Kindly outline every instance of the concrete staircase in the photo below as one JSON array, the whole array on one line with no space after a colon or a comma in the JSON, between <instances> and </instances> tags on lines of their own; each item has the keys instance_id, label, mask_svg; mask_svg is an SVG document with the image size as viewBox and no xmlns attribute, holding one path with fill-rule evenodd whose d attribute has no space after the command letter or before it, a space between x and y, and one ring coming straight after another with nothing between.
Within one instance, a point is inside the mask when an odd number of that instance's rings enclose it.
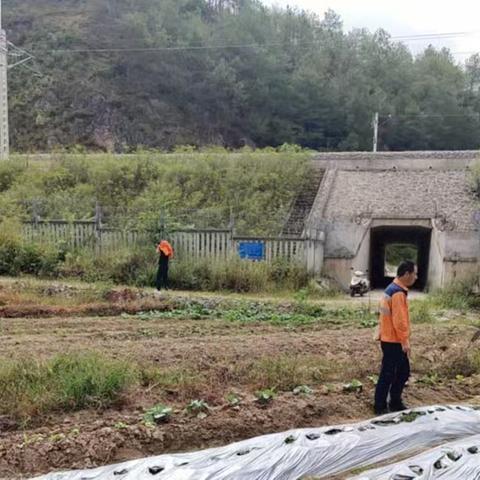
<instances>
[{"instance_id":1,"label":"concrete staircase","mask_svg":"<svg viewBox=\"0 0 480 480\"><path fill-rule=\"evenodd\" d=\"M305 226L305 222L311 210L321 183L325 173L325 169L313 165L309 177L309 179L304 189L298 194L293 203L281 234L288 236L301 236L302 233Z\"/></svg>"}]
</instances>

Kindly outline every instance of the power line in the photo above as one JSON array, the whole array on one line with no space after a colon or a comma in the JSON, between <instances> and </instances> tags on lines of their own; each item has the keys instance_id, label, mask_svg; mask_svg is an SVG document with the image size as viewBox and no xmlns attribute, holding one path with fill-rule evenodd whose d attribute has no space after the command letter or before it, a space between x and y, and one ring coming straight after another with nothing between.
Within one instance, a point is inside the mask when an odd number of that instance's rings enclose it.
<instances>
[{"instance_id":1,"label":"power line","mask_svg":"<svg viewBox=\"0 0 480 480\"><path fill-rule=\"evenodd\" d=\"M117 47L65 49L51 49L49 53L62 54L108 53L131 53L181 51L194 51L232 49L250 49L271 47L304 46L316 45L320 43L320 38L319 40L308 42L280 42L260 43L238 44L208 45L159 46L147 47L129 47L123 48ZM449 39L474 35L480 35L480 30L473 30L475 31L433 33L395 36L388 37L392 40L395 40L401 43L405 41L433 40L438 39ZM456 54L457 53L467 54L469 52L451 52Z\"/></svg>"},{"instance_id":2,"label":"power line","mask_svg":"<svg viewBox=\"0 0 480 480\"><path fill-rule=\"evenodd\" d=\"M48 52L55 54L77 54L100 53L147 53L164 52L187 51L210 51L217 50L240 49L249 49L275 47L283 47L292 46L297 47L313 45L317 45L321 42L312 42L308 43L279 43L240 45L197 46L186 47L149 47L127 48L112 48L90 49L53 49ZM480 47L478 50L470 51L450 51L451 54L473 55L480 52Z\"/></svg>"},{"instance_id":3,"label":"power line","mask_svg":"<svg viewBox=\"0 0 480 480\"><path fill-rule=\"evenodd\" d=\"M452 38L468 36L476 35L480 35L480 30L472 30L474 31L453 32L449 32L435 33L427 34L429 33L421 34L403 35L391 36L391 38L399 41L404 40L414 40L418 39L420 40L427 39L432 39L441 38L439 39L448 38Z\"/></svg>"},{"instance_id":4,"label":"power line","mask_svg":"<svg viewBox=\"0 0 480 480\"><path fill-rule=\"evenodd\" d=\"M443 118L454 117L452 118L460 117L464 118L471 117L480 117L480 112L476 113L472 112L473 113L455 114L421 114L423 113L415 114L401 114L381 115L381 118L389 119L390 118Z\"/></svg>"}]
</instances>

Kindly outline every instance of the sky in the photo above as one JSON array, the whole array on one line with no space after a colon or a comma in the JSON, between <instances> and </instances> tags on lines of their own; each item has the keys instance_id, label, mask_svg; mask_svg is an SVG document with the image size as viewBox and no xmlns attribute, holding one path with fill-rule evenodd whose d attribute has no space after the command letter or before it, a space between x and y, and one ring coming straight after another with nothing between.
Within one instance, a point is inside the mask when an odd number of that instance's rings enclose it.
<instances>
[{"instance_id":1,"label":"sky","mask_svg":"<svg viewBox=\"0 0 480 480\"><path fill-rule=\"evenodd\" d=\"M458 0L451 2L436 0L262 0L264 4L271 5L296 7L314 12L322 15L329 8L341 15L346 30L365 27L372 31L382 27L394 36L438 33L465 32L473 32L472 34L441 40L404 41L416 53L430 44L440 47L445 46L452 50L459 62L471 55L459 52L480 52L480 0Z\"/></svg>"}]
</instances>

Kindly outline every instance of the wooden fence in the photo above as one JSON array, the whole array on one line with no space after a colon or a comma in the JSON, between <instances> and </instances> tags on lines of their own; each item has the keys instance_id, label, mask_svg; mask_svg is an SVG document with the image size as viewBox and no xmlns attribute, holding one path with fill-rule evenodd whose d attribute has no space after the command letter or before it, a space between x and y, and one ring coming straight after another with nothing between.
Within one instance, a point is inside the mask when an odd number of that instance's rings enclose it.
<instances>
[{"instance_id":1,"label":"wooden fence","mask_svg":"<svg viewBox=\"0 0 480 480\"><path fill-rule=\"evenodd\" d=\"M233 255L239 255L242 250L252 244L258 246L262 256L256 259L270 262L280 258L303 262L312 273L319 273L323 264L323 248L324 238L322 232L307 232L306 238L276 237L255 237L237 236L230 230L182 230L173 232L169 237L174 247L177 258L208 258L223 259ZM24 223L24 238L31 242L53 243L64 242L72 246L92 248L99 255L120 249L142 245L146 245L151 241L146 233L142 232L109 228L102 226L95 222L87 221L39 221Z\"/></svg>"}]
</instances>

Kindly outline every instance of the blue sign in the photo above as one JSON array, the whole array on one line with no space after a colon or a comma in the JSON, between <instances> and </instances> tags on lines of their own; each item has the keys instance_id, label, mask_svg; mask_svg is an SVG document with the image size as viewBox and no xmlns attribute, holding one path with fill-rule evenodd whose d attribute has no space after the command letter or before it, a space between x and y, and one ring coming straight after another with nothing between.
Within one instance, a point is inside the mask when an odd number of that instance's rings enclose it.
<instances>
[{"instance_id":1,"label":"blue sign","mask_svg":"<svg viewBox=\"0 0 480 480\"><path fill-rule=\"evenodd\" d=\"M264 260L264 247L265 247L263 242L239 242L238 247L238 251L240 258L258 261Z\"/></svg>"}]
</instances>

